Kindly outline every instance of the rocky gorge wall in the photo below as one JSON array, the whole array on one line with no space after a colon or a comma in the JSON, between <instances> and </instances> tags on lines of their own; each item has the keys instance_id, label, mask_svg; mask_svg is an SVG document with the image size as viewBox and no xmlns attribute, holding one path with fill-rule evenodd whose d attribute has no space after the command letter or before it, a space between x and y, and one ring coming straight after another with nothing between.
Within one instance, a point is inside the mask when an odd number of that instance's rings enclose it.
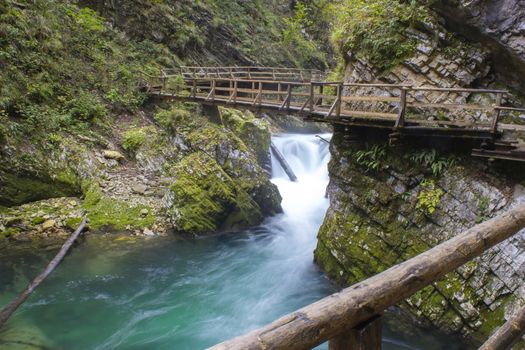
<instances>
[{"instance_id":1,"label":"rocky gorge wall","mask_svg":"<svg viewBox=\"0 0 525 350\"><path fill-rule=\"evenodd\" d=\"M522 165L502 162L493 165L471 158L470 151L476 143L409 138L396 147L388 147L388 134L354 127L336 127L331 145L332 159L329 165L330 179L328 190L330 206L319 234L315 257L317 263L333 278L343 285L356 283L410 258L525 200L525 179ZM416 86L461 87L492 87L512 90L503 103L522 105L523 55L522 1L420 1L417 5L395 2L375 1L369 6L353 5L341 21L341 50L345 61L343 73L345 82L406 84ZM477 340L483 340L525 301L525 247L522 232L404 301L400 306L420 322L451 332L456 332ZM427 94L411 94L408 99L424 103L494 103L493 97L465 94L432 92ZM410 118L449 120L464 118L466 122L486 122L493 116L483 113L464 114L450 111L434 111L433 115L424 115L421 110L408 109ZM373 95L400 96L396 92L382 90L368 92ZM509 116L514 123L522 125L525 115ZM524 135L513 135L519 144L523 144ZM348 88L342 94L352 94L352 90ZM363 20L355 21L356 16L363 16ZM361 103L360 108L372 107ZM389 104L384 110L392 112Z\"/></svg>"},{"instance_id":2,"label":"rocky gorge wall","mask_svg":"<svg viewBox=\"0 0 525 350\"><path fill-rule=\"evenodd\" d=\"M78 224L83 216L87 216L91 230L116 230L148 235L163 234L170 230L194 234L233 230L258 224L265 216L280 212L280 195L262 167L269 163L270 122L257 118L252 113L232 110L222 110L218 121L213 123L193 106L176 106L169 109L160 109L155 113L141 112L134 116L127 116L114 126L110 137L95 133L93 139L81 139L63 136L51 142L34 143L16 138L7 139L0 151L3 161L0 167L0 206L0 237L23 240L39 237L63 236Z\"/></svg>"},{"instance_id":3,"label":"rocky gorge wall","mask_svg":"<svg viewBox=\"0 0 525 350\"><path fill-rule=\"evenodd\" d=\"M525 201L525 184L505 175L506 170L497 170L480 161L473 160L466 154L458 155L456 146L450 145L438 151L425 144L389 148L384 138L358 132L362 137L349 139L344 131L338 130L334 135L331 146L332 159L329 165L330 181L328 189L330 207L319 233L315 259L332 278L345 285L356 283L427 250L476 224L507 210L514 205ZM525 302L525 249L523 231L442 279L407 299L401 306L422 322L450 332L457 332L479 339L484 338L519 306Z\"/></svg>"}]
</instances>

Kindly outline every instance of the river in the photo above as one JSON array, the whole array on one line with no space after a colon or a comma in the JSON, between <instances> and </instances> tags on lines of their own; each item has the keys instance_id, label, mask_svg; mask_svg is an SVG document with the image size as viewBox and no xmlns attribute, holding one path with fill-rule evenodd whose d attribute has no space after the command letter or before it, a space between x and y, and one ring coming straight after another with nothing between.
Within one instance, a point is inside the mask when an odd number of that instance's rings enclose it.
<instances>
[{"instance_id":1,"label":"river","mask_svg":"<svg viewBox=\"0 0 525 350\"><path fill-rule=\"evenodd\" d=\"M274 141L300 179L295 183L290 182L278 164L273 164L272 180L282 193L284 213L268 219L259 227L234 234L230 233L193 239L173 236L149 239L130 237L122 234L88 235L19 310L0 333L0 349L202 349L260 326L296 309L319 299L337 290L313 263L313 253L316 243L316 235L328 206L325 191L328 180L327 165L330 156L327 143L312 135L275 135ZM0 250L0 304L6 304L36 274L41 270L56 251L19 248ZM403 320L395 313L388 313L383 342L385 350L418 349L470 349L458 339L420 328Z\"/></svg>"}]
</instances>

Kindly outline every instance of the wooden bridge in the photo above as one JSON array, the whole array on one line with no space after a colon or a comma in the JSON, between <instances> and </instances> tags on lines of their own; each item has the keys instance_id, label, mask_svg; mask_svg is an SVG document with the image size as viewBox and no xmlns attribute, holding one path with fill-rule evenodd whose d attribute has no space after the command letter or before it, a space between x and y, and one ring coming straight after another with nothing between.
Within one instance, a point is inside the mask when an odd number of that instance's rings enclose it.
<instances>
[{"instance_id":1,"label":"wooden bridge","mask_svg":"<svg viewBox=\"0 0 525 350\"><path fill-rule=\"evenodd\" d=\"M156 77L148 76L146 90L149 95L161 98L238 108L261 110L300 115L307 120L360 127L385 129L390 130L393 141L405 136L458 138L478 140L479 147L473 149L473 156L525 161L525 151L515 138L516 132L525 132L525 118L520 117L525 109L502 105L508 92L504 90L455 88L419 87L397 84L366 84L323 81L327 76L320 71L283 68L259 67L182 67L176 71L168 71Z\"/></svg>"}]
</instances>

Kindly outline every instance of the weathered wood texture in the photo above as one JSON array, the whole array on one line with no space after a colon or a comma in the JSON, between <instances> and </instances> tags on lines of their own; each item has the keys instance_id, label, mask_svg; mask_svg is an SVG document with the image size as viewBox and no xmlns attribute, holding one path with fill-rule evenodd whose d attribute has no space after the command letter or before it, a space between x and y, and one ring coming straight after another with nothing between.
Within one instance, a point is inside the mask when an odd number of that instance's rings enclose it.
<instances>
[{"instance_id":1,"label":"weathered wood texture","mask_svg":"<svg viewBox=\"0 0 525 350\"><path fill-rule=\"evenodd\" d=\"M525 334L525 307L521 307L518 311L515 316L510 319L489 338L478 350L510 350Z\"/></svg>"},{"instance_id":2,"label":"weathered wood texture","mask_svg":"<svg viewBox=\"0 0 525 350\"><path fill-rule=\"evenodd\" d=\"M382 316L376 316L371 320L357 326L343 333L329 342L329 350L381 350L382 342Z\"/></svg>"},{"instance_id":3,"label":"weathered wood texture","mask_svg":"<svg viewBox=\"0 0 525 350\"><path fill-rule=\"evenodd\" d=\"M297 177L289 165L285 158L280 152L276 146L272 142L270 146L271 148L272 153L283 169L289 178L292 182L297 182Z\"/></svg>"},{"instance_id":4,"label":"weathered wood texture","mask_svg":"<svg viewBox=\"0 0 525 350\"><path fill-rule=\"evenodd\" d=\"M0 311L0 328L4 325L11 316L18 308L31 294L51 273L58 265L62 260L77 238L82 232L86 225L86 219L84 219L76 230L66 241L63 245L60 250L47 266L44 271L34 278L31 282L21 293L18 297Z\"/></svg>"},{"instance_id":5,"label":"weathered wood texture","mask_svg":"<svg viewBox=\"0 0 525 350\"><path fill-rule=\"evenodd\" d=\"M336 338L345 331L371 319L389 307L397 304L417 291L444 276L517 232L525 226L525 204L521 204L509 211L478 225L455 237L405 262L395 266L381 273L283 317L261 328L210 348L214 350L225 350L310 349L328 340Z\"/></svg>"}]
</instances>

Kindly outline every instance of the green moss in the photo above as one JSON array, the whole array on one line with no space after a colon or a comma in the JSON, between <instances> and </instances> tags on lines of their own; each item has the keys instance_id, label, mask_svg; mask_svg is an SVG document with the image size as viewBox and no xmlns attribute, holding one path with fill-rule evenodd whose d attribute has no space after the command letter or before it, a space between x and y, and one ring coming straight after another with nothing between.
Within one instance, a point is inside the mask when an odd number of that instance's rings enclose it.
<instances>
[{"instance_id":1,"label":"green moss","mask_svg":"<svg viewBox=\"0 0 525 350\"><path fill-rule=\"evenodd\" d=\"M160 126L174 134L183 131L187 131L191 130L195 126L195 122L197 122L202 118L198 117L192 120L192 113L185 109L180 106L176 106L168 110L161 110L155 114L154 118Z\"/></svg>"},{"instance_id":2,"label":"green moss","mask_svg":"<svg viewBox=\"0 0 525 350\"><path fill-rule=\"evenodd\" d=\"M79 226L82 221L82 218L78 217L73 217L65 220L65 223L68 228L72 230L76 230Z\"/></svg>"},{"instance_id":3,"label":"green moss","mask_svg":"<svg viewBox=\"0 0 525 350\"><path fill-rule=\"evenodd\" d=\"M242 111L230 109L225 109L221 108L220 112L224 124L239 137L244 143L256 156L259 163L264 163L269 160L268 156L270 147L271 139L270 124L265 120L257 117L249 111Z\"/></svg>"},{"instance_id":4,"label":"green moss","mask_svg":"<svg viewBox=\"0 0 525 350\"><path fill-rule=\"evenodd\" d=\"M65 174L61 174L54 179L46 178L39 178L27 175L19 174L13 174L0 172L0 204L8 206L16 205L48 198L73 196L79 193L79 189L76 183L76 178L68 178Z\"/></svg>"},{"instance_id":5,"label":"green moss","mask_svg":"<svg viewBox=\"0 0 525 350\"><path fill-rule=\"evenodd\" d=\"M83 184L84 194L84 209L86 210L89 221L89 227L93 229L101 229L108 228L116 230L141 229L152 226L155 221L152 209L143 205L132 206L127 202L117 200L110 198L104 196L97 182L89 182ZM149 213L145 216L141 215L142 209L147 209Z\"/></svg>"},{"instance_id":6,"label":"green moss","mask_svg":"<svg viewBox=\"0 0 525 350\"><path fill-rule=\"evenodd\" d=\"M13 227L9 227L2 230L0 230L0 239L5 238L7 238L20 232L21 232L21 229Z\"/></svg>"},{"instance_id":7,"label":"green moss","mask_svg":"<svg viewBox=\"0 0 525 350\"><path fill-rule=\"evenodd\" d=\"M211 232L220 229L232 229L244 226L254 225L260 222L262 217L259 207L237 183L228 176L215 160L203 152L195 152L184 159L172 169L177 180L171 187L175 200L172 210L172 216L176 229L182 232Z\"/></svg>"}]
</instances>

